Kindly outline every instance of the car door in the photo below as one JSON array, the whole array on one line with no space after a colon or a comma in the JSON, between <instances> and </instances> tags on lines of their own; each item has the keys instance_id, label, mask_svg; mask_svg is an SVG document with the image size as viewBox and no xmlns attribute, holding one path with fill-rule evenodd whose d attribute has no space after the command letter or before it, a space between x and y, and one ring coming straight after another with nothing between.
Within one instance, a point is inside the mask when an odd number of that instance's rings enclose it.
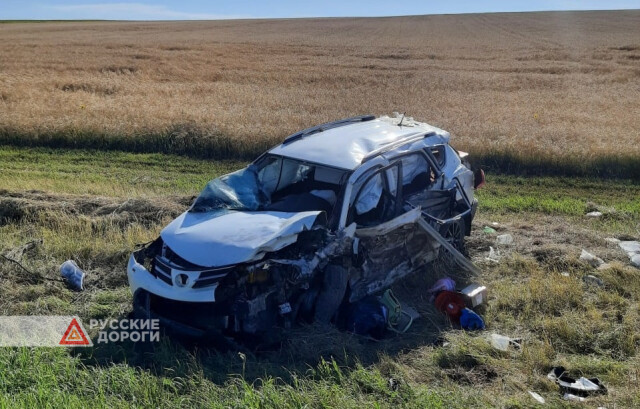
<instances>
[{"instance_id":1,"label":"car door","mask_svg":"<svg viewBox=\"0 0 640 409\"><path fill-rule=\"evenodd\" d=\"M427 251L431 251L430 243L417 225L417 221L421 216L419 209L405 210L403 206L402 181L402 161L398 160L390 165L364 175L355 183L350 205L348 220L356 223L354 253L355 251L355 268L350 277L349 285L351 292L349 298L352 302L386 288L415 269L422 259L415 256L425 251L416 249L423 247Z\"/></svg>"}]
</instances>

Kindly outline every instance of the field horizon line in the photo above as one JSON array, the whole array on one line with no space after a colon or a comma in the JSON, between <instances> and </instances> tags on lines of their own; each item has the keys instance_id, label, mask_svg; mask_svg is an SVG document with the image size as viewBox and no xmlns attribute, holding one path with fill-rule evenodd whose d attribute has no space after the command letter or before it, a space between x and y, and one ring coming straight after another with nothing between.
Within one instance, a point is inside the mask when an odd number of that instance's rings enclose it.
<instances>
[{"instance_id":1,"label":"field horizon line","mask_svg":"<svg viewBox=\"0 0 640 409\"><path fill-rule=\"evenodd\" d=\"M81 132L71 134L62 132L37 135L11 132L0 130L0 146L23 148L41 148L98 151L114 151L151 154L155 153L176 155L197 159L230 160L251 161L264 152L278 145L284 138L274 138L254 139L251 143L246 142L251 139L233 137L219 133L211 135L196 135L169 130L167 133L146 133L135 136L102 134ZM640 180L640 155L605 154L577 157L573 154L550 157L546 157L542 151L537 154L506 149L490 149L477 151L470 147L461 146L459 150L469 151L472 165L497 174L529 176L567 176L594 177L606 179L633 179Z\"/></svg>"}]
</instances>

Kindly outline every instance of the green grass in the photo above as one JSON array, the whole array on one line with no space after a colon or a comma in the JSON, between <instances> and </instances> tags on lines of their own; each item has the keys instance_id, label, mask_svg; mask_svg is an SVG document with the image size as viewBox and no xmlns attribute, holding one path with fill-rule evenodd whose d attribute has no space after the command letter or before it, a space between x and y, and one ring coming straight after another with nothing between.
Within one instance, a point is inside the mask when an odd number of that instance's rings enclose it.
<instances>
[{"instance_id":1,"label":"green grass","mask_svg":"<svg viewBox=\"0 0 640 409\"><path fill-rule=\"evenodd\" d=\"M610 393L589 404L610 407L638 407L637 369L640 365L640 273L618 259L606 270L595 270L580 261L573 247L584 244L594 247L606 235L625 234L637 237L640 220L640 185L631 181L544 177L530 178L488 174L487 187L477 192L481 203L475 228L496 220L520 242L533 235L531 249L504 258L498 265L481 261L494 237L478 233L471 240L473 254L478 254L483 273L477 280L490 287L489 305L481 311L489 328L484 333L468 333L453 329L425 303L424 317L417 321L411 334L376 343L341 333L303 329L279 351L255 355L187 349L165 338L152 352L132 343L100 345L90 349L0 348L0 407L129 407L378 408L535 407L528 389L544 395L550 407L571 407L545 377L551 366L564 365L578 375L597 376L610 388ZM190 159L173 155L0 147L0 188L15 192L33 189L48 191L52 201L67 200L67 207L38 208L20 218L0 223L0 255L36 238L44 243L23 256L23 264L36 275L28 275L12 264L0 262L0 314L77 314L83 319L126 317L132 305L123 266L135 244L153 239L170 218L166 215L149 220L112 212L96 215L74 214L73 194L103 195L118 203L135 196L161 202L166 195L195 195L210 178L243 166L245 162ZM86 290L81 293L69 291L62 282L45 281L38 277L58 278L58 266L71 257L87 271ZM493 349L483 336L492 332L523 338L523 351L506 353ZM592 273L605 282L602 288L584 284L581 277ZM601 219L586 219L583 213L597 207L606 213ZM616 257L619 250L595 247L605 257ZM423 291L420 278L407 284L411 292ZM445 344L432 344L435 333Z\"/></svg>"},{"instance_id":2,"label":"green grass","mask_svg":"<svg viewBox=\"0 0 640 409\"><path fill-rule=\"evenodd\" d=\"M488 212L520 212L524 211L575 216L580 216L596 208L601 208L605 214L609 208L609 217L640 217L640 184L638 180L558 177L522 177L503 175L494 175L488 174L486 187L478 191L478 196L482 203L482 208Z\"/></svg>"},{"instance_id":3,"label":"green grass","mask_svg":"<svg viewBox=\"0 0 640 409\"><path fill-rule=\"evenodd\" d=\"M201 129L191 124L177 123L163 130L147 130L135 135L103 134L95 130L83 130L71 129L49 132L24 133L19 130L0 126L0 145L34 148L49 148L82 149L139 153L154 153L175 154L204 159L226 160L231 159L251 160L270 148L280 143L286 136L266 138L256 138L250 135L234 138L224 134L217 130ZM591 155L578 157L573 153L551 156L506 149L470 152L474 164L496 173L498 172L513 175L548 176L580 176L606 178L625 178L640 179L640 158L636 155Z\"/></svg>"},{"instance_id":4,"label":"green grass","mask_svg":"<svg viewBox=\"0 0 640 409\"><path fill-rule=\"evenodd\" d=\"M197 160L174 155L154 154L135 154L117 151L33 149L0 147L0 187L9 190L39 190L63 193L129 197L163 195L167 194L178 195L197 194L210 179L245 166L247 162L228 161Z\"/></svg>"}]
</instances>

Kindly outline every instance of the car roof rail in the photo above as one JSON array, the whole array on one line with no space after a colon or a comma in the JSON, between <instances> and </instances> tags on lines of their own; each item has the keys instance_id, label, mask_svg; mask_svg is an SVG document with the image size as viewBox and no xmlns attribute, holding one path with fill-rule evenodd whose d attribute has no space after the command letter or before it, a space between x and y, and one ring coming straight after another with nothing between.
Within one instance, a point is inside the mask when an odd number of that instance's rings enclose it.
<instances>
[{"instance_id":1,"label":"car roof rail","mask_svg":"<svg viewBox=\"0 0 640 409\"><path fill-rule=\"evenodd\" d=\"M420 140L437 134L434 131L425 133L418 132L408 135L401 139L387 144L369 153L362 159L361 164L363 164L368 161L376 157L392 150L400 147L409 143L415 142Z\"/></svg>"},{"instance_id":2,"label":"car roof rail","mask_svg":"<svg viewBox=\"0 0 640 409\"><path fill-rule=\"evenodd\" d=\"M310 135L327 130L351 124L355 123L362 122L370 121L376 118L375 115L360 115L362 116L357 116L326 123L309 128L303 130L295 133L289 136L283 141L283 145L285 145Z\"/></svg>"}]
</instances>

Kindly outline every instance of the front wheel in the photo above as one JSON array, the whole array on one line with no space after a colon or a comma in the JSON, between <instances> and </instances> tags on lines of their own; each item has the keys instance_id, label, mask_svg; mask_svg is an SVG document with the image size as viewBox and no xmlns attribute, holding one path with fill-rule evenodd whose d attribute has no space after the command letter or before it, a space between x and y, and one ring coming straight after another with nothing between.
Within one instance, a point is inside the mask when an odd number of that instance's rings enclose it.
<instances>
[{"instance_id":1,"label":"front wheel","mask_svg":"<svg viewBox=\"0 0 640 409\"><path fill-rule=\"evenodd\" d=\"M343 300L346 293L348 281L348 270L343 267L338 265L330 264L325 269L322 284L322 288L319 293L316 302L314 316L314 321L327 324L329 323L337 311Z\"/></svg>"}]
</instances>

